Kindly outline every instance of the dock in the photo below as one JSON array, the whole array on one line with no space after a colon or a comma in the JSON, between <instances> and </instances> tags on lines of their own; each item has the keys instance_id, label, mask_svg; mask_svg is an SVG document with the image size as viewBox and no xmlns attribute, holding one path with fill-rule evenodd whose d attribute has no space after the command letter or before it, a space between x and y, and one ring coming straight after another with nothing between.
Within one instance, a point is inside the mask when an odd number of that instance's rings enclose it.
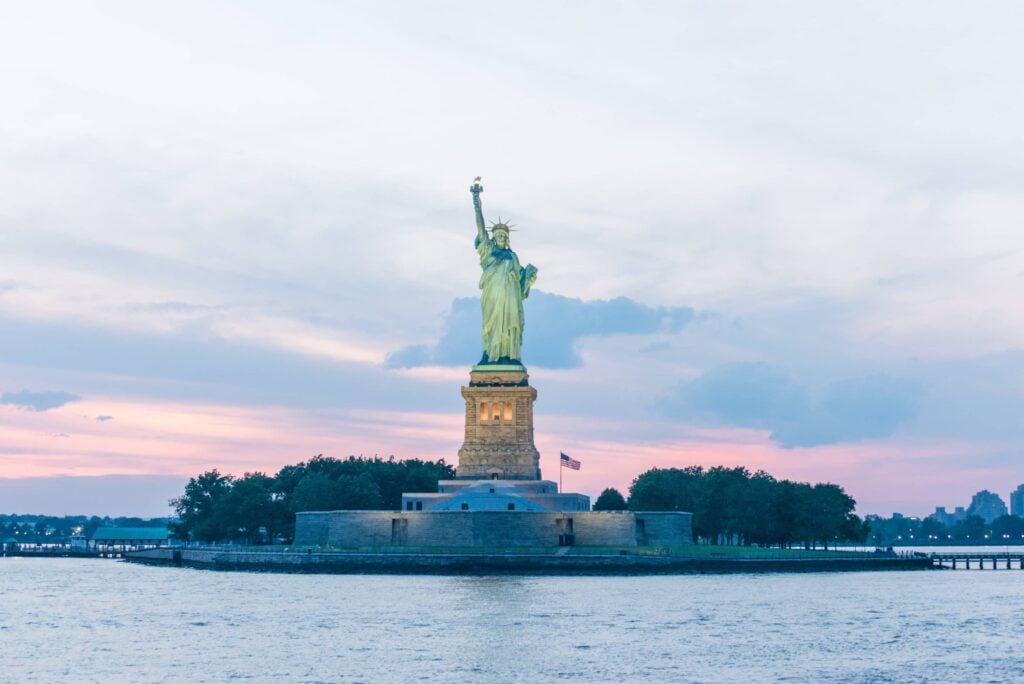
<instances>
[{"instance_id":1,"label":"dock","mask_svg":"<svg viewBox=\"0 0 1024 684\"><path fill-rule=\"evenodd\" d=\"M125 552L120 550L104 550L57 548L46 548L42 549L16 549L0 551L0 557L19 558L123 558Z\"/></svg>"},{"instance_id":2,"label":"dock","mask_svg":"<svg viewBox=\"0 0 1024 684\"><path fill-rule=\"evenodd\" d=\"M959 552L934 552L928 556L936 568L956 570L1024 570L1024 551L1005 552L1001 553L983 552Z\"/></svg>"}]
</instances>

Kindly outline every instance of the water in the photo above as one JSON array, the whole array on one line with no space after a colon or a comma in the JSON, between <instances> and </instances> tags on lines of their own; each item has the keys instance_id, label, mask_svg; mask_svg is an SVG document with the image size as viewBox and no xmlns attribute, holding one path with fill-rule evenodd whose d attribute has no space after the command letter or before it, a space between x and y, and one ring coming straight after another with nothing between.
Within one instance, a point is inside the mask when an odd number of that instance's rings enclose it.
<instances>
[{"instance_id":1,"label":"water","mask_svg":"<svg viewBox=\"0 0 1024 684\"><path fill-rule=\"evenodd\" d=\"M912 572L626 577L479 577L296 575L230 573L140 566L106 560L0 558L0 682L218 682L228 680L300 682L446 682L625 681L629 682L842 681L1024 681L1024 571Z\"/></svg>"}]
</instances>

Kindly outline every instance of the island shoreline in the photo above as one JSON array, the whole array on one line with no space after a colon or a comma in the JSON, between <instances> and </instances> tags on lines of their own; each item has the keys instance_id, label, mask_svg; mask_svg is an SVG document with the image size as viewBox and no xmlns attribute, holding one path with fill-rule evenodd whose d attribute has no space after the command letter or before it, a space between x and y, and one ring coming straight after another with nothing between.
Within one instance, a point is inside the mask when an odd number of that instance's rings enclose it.
<instances>
[{"instance_id":1,"label":"island shoreline","mask_svg":"<svg viewBox=\"0 0 1024 684\"><path fill-rule=\"evenodd\" d=\"M124 561L149 565L228 571L321 574L522 574L545 575L617 575L779 573L930 570L937 569L929 557L866 556L862 558L716 558L645 554L603 554L595 553L572 555L521 553L388 553L301 551L268 552L213 549L186 549L159 548L126 553Z\"/></svg>"}]
</instances>

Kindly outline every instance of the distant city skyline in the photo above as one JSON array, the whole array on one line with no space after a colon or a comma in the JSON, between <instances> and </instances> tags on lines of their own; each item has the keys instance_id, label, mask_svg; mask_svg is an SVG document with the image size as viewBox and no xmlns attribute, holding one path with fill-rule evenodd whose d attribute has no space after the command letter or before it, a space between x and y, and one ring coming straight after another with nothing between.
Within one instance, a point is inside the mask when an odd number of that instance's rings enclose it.
<instances>
[{"instance_id":1,"label":"distant city skyline","mask_svg":"<svg viewBox=\"0 0 1024 684\"><path fill-rule=\"evenodd\" d=\"M924 518L929 517L934 518L945 524L949 524L966 519L969 515L977 515L989 523L999 516L1008 514L1024 517L1024 508L1020 507L1024 495L1024 484L1022 484L1009 494L1010 507L998 492L986 489L980 490L972 495L969 502L962 505L954 505L950 511L948 505L936 505L931 513L920 516L913 514L904 517ZM903 512L893 512L893 516L903 516Z\"/></svg>"},{"instance_id":2,"label":"distant city skyline","mask_svg":"<svg viewBox=\"0 0 1024 684\"><path fill-rule=\"evenodd\" d=\"M137 477L130 497L146 490L160 508L168 485L214 467L224 472L269 471L320 454L454 459L463 435L461 385L480 356L477 254L469 182L483 175L485 217L515 222L511 245L540 271L526 304L522 355L536 390L536 441L545 477L556 475L562 450L584 464L565 476L565 488L595 496L607 486L626 491L633 477L651 467L741 465L793 480L840 483L863 512L917 511L1024 480L1024 254L1021 120L1024 108L1017 65L1024 61L1015 10L915 2L897 6L627 5L584 14L568 4L485 5L175 4L174 9L116 1L102 10L80 4L11 6L0 29L0 68L6 88L0 128L0 491L34 491L39 513L68 506L65 477ZM115 480L79 480L74 495L114 508Z\"/></svg>"}]
</instances>

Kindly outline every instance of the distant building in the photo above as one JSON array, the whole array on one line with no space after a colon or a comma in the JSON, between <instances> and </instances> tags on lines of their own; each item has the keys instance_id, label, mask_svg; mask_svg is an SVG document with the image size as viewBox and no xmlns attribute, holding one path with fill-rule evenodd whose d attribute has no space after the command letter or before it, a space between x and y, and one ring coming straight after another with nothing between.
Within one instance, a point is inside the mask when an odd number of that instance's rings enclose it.
<instances>
[{"instance_id":1,"label":"distant building","mask_svg":"<svg viewBox=\"0 0 1024 684\"><path fill-rule=\"evenodd\" d=\"M935 512L929 517L946 526L952 526L957 522L965 520L967 516L965 508L961 506L955 508L953 513L947 512L945 507L937 507Z\"/></svg>"},{"instance_id":2,"label":"distant building","mask_svg":"<svg viewBox=\"0 0 1024 684\"><path fill-rule=\"evenodd\" d=\"M1024 517L1024 484L1020 484L1018 488L1011 493L1010 498L1010 506L1011 514L1017 516Z\"/></svg>"},{"instance_id":3,"label":"distant building","mask_svg":"<svg viewBox=\"0 0 1024 684\"><path fill-rule=\"evenodd\" d=\"M944 506L937 507L934 513L928 517L944 525L950 525L952 516L946 510Z\"/></svg>"},{"instance_id":4,"label":"distant building","mask_svg":"<svg viewBox=\"0 0 1024 684\"><path fill-rule=\"evenodd\" d=\"M1003 500L996 494L987 490L982 490L975 494L967 511L968 515L975 515L981 517L988 525L997 518L1007 514L1007 508Z\"/></svg>"}]
</instances>

